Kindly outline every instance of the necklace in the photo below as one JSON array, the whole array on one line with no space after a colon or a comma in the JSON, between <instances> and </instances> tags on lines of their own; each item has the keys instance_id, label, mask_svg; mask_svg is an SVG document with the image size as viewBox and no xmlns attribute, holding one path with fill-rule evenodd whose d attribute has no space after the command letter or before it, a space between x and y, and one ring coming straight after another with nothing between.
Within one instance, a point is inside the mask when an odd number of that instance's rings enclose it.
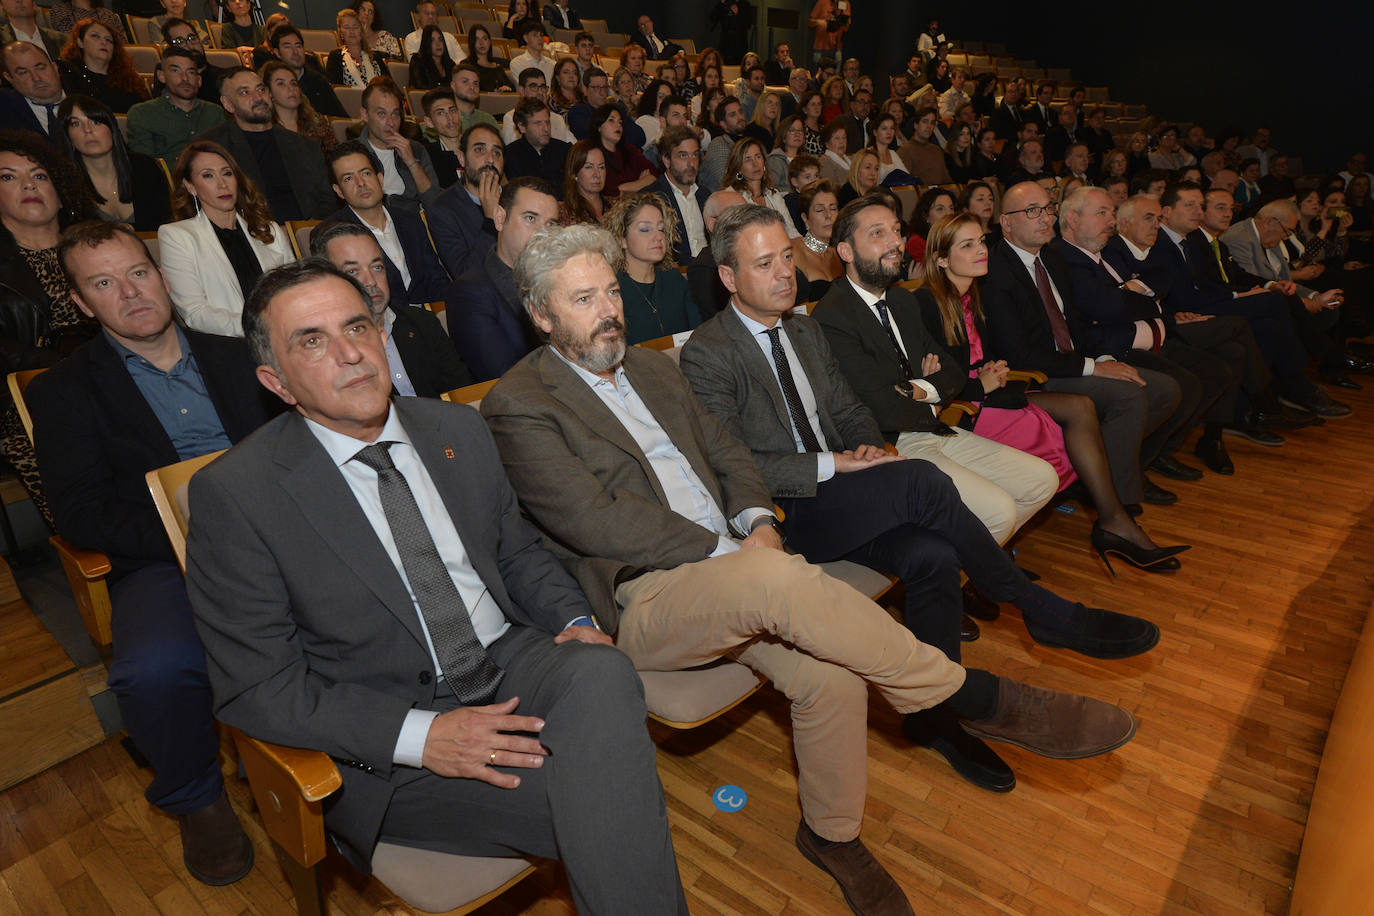
<instances>
[{"instance_id":1,"label":"necklace","mask_svg":"<svg viewBox=\"0 0 1374 916\"><path fill-rule=\"evenodd\" d=\"M828 243L815 238L808 230L803 237L804 245L811 251L818 254L823 253L828 249Z\"/></svg>"},{"instance_id":2,"label":"necklace","mask_svg":"<svg viewBox=\"0 0 1374 916\"><path fill-rule=\"evenodd\" d=\"M663 320L655 304L654 299L650 294L656 292L657 274L655 269L655 277L648 285L650 293L645 293L643 284L629 276L627 271L626 276L632 286L648 306L651 311L660 330L660 336L665 336L667 332L663 325Z\"/></svg>"}]
</instances>

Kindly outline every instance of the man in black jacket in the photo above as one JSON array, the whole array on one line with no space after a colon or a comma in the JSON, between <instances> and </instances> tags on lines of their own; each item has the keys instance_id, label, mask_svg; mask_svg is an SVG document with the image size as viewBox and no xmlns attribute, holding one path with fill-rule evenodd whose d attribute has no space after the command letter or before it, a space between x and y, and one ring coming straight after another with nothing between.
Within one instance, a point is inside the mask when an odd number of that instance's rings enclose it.
<instances>
[{"instance_id":1,"label":"man in black jacket","mask_svg":"<svg viewBox=\"0 0 1374 916\"><path fill-rule=\"evenodd\" d=\"M473 378L437 317L425 308L408 304L403 295L392 297L387 260L372 231L360 223L342 220L328 220L311 231L310 254L325 259L360 283L369 295L376 320L385 332L385 347L394 391L399 395L436 398L448 391L471 384ZM446 297L457 306L457 295Z\"/></svg>"},{"instance_id":2,"label":"man in black jacket","mask_svg":"<svg viewBox=\"0 0 1374 916\"><path fill-rule=\"evenodd\" d=\"M33 417L36 456L59 533L78 547L106 552L111 562L113 657L108 674L125 728L156 774L145 793L148 801L179 820L185 864L195 878L213 886L235 882L252 868L252 849L224 793L203 650L192 619L185 583L145 482L146 471L225 448L247 436L279 410L256 382L253 363L243 340L188 331L175 325L168 288L144 245L126 224L100 221L78 224L64 235L57 250L80 310L100 323L104 332L32 382L25 397Z\"/></svg>"},{"instance_id":3,"label":"man in black jacket","mask_svg":"<svg viewBox=\"0 0 1374 916\"><path fill-rule=\"evenodd\" d=\"M269 40L275 56L292 68L296 75L299 88L318 114L330 117L345 118L349 116L324 74L315 55L306 53L301 32L293 25L288 24L274 31Z\"/></svg>"}]
</instances>

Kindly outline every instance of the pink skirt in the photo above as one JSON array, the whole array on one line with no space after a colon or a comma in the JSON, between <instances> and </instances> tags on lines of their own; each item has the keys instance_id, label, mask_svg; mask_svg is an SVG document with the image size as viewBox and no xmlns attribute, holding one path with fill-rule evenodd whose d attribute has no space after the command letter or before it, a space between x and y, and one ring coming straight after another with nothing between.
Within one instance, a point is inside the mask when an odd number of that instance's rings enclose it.
<instances>
[{"instance_id":1,"label":"pink skirt","mask_svg":"<svg viewBox=\"0 0 1374 916\"><path fill-rule=\"evenodd\" d=\"M1061 491L1078 477L1068 457L1061 427L1042 409L1032 404L1023 409L1010 409L983 407L977 415L973 430L981 436L1041 458L1050 463L1058 475Z\"/></svg>"}]
</instances>

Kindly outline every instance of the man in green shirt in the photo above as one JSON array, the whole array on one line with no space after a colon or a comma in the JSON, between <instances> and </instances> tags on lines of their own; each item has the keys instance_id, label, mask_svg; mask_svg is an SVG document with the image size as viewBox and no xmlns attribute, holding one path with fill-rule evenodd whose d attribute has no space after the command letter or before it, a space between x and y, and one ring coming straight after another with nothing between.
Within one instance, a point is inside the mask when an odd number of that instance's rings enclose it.
<instances>
[{"instance_id":1,"label":"man in green shirt","mask_svg":"<svg viewBox=\"0 0 1374 916\"><path fill-rule=\"evenodd\" d=\"M201 85L201 76L194 57L190 51L176 45L167 47L159 64L166 88L161 97L136 104L129 109L126 127L128 147L135 151L163 159L169 168L173 167L179 154L192 138L224 122L225 114L222 107L210 105L198 97Z\"/></svg>"}]
</instances>

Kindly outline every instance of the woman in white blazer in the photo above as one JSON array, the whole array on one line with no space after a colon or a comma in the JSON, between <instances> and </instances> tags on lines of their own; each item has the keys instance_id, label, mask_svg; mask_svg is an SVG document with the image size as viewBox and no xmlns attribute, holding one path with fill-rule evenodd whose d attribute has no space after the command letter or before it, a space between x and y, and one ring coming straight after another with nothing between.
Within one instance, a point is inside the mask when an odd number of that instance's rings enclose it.
<instances>
[{"instance_id":1,"label":"woman in white blazer","mask_svg":"<svg viewBox=\"0 0 1374 916\"><path fill-rule=\"evenodd\" d=\"M245 297L262 273L296 259L285 231L272 220L263 194L240 169L231 154L217 143L196 139L183 150L173 171L173 213L179 220L159 227L160 265L170 287L172 299L187 326L200 332L243 337L241 318Z\"/></svg>"}]
</instances>

